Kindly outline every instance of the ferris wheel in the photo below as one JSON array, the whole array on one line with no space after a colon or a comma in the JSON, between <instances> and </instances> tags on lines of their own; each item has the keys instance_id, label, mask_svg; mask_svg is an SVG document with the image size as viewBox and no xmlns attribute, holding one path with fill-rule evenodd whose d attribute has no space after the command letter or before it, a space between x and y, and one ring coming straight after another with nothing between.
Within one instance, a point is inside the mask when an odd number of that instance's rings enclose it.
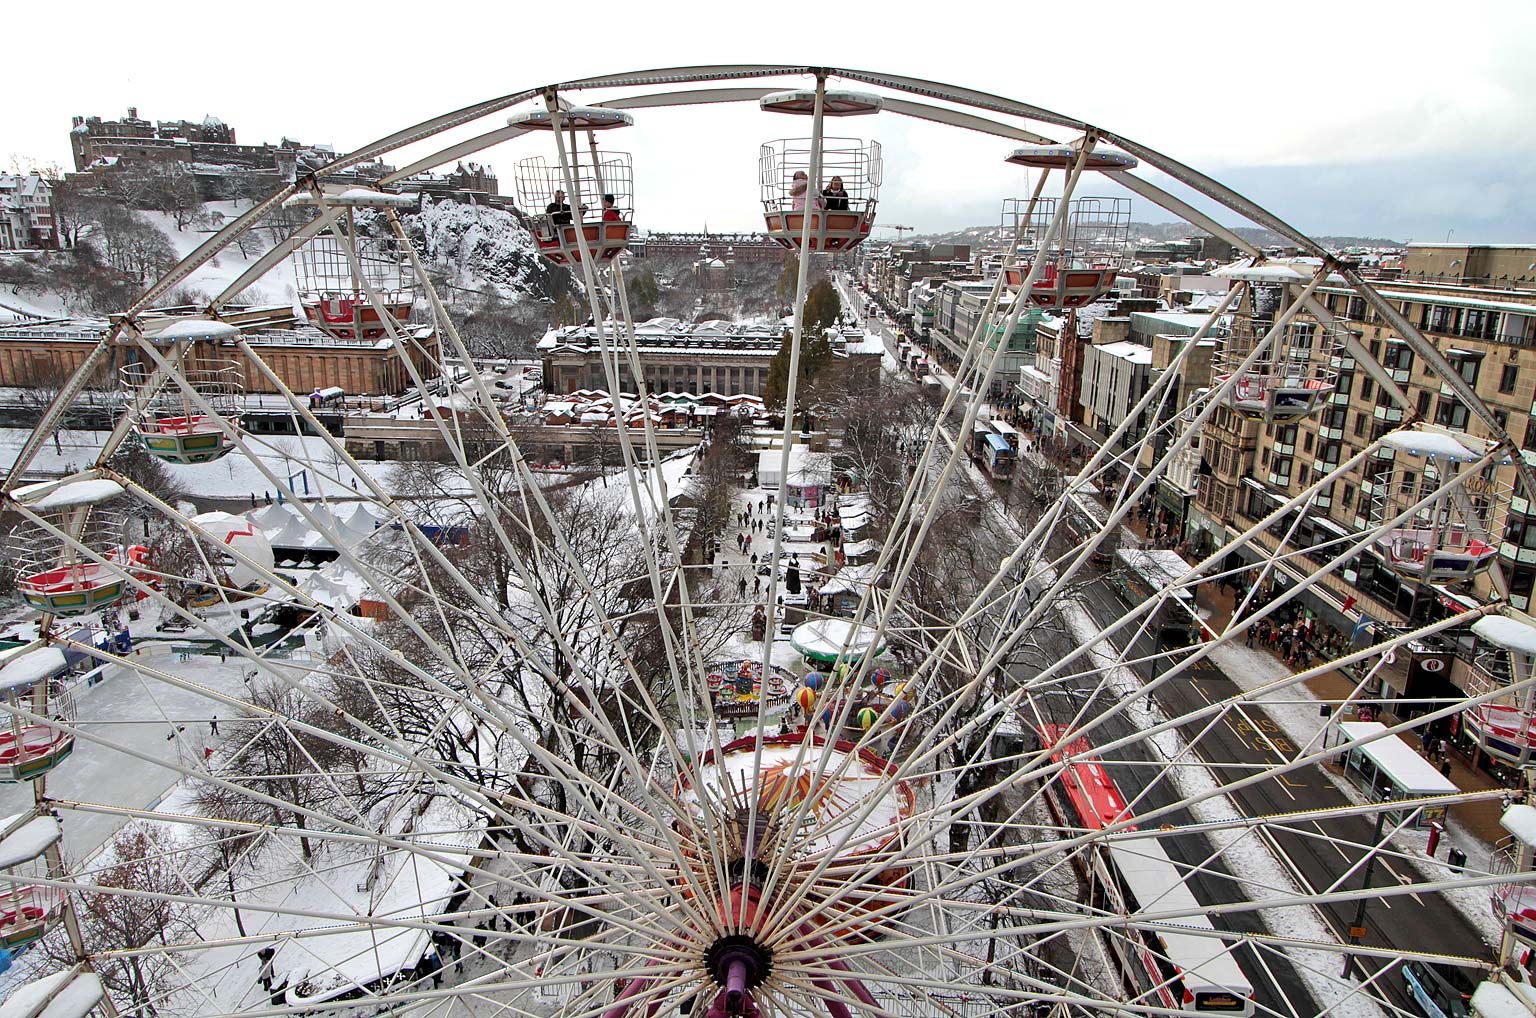
<instances>
[{"instance_id":1,"label":"ferris wheel","mask_svg":"<svg viewBox=\"0 0 1536 1018\"><path fill-rule=\"evenodd\" d=\"M15 1006L29 1015L376 1013L587 1016L1253 1014L1282 1016L1401 1012L1404 964L1477 967L1514 956L1465 915L1496 902L1518 920L1527 873L1475 858L1455 871L1413 860L1420 824L1499 793L1436 787L1383 803L1347 784L1383 747L1457 720L1529 760L1536 626L1505 607L1497 554L1509 483L1536 484L1502 424L1442 354L1350 265L1215 180L1133 140L1026 103L900 75L799 67L721 65L601 76L511 94L409 127L295 181L221 230L124 312L28 439L5 485L18 594L35 612L35 636L0 662L0 777L28 801L0 830L0 943L16 954ZM834 454L823 476L797 439L812 257L799 258L781 426L758 434L779 488L749 488L732 466L714 517L699 492L719 448L664 453L665 405L643 386L624 252L646 216L629 155L606 148L609 131L644 131L646 109L725 103L776 132L768 115L805 117L806 136L767 140L757 153L764 232L791 251L837 253L870 244L886 165L876 138L828 136L826 118L911 118L998 138L999 157L1035 175L1031 197L1004 202L1008 250L936 407L890 432L896 472L878 497ZM539 254L572 271L592 319L622 467L601 482L551 484L475 369L431 427L464 514L444 524L363 467L267 360L232 301L254 281L293 271L302 320L338 342L392 344L416 389L475 363L407 225L415 201L390 189L408 176L503 143L525 147L517 187ZM1026 314L1059 315L1062 358L1081 357L1080 329L1126 265L1127 191L1232 244L1245 257L1219 273L1226 290L1117 427L1064 469L1037 421L1023 450L999 430L990 455L1032 460L1044 499L1025 510L1001 497L967 457L1006 343ZM1318 462L1307 483L1197 551L1135 546L1162 477L1200 462L1199 445L1219 433L1280 446L1290 426L1348 401L1345 377L1372 377L1399 412L1353 456ZM1390 631L1376 642L1316 640L1303 612L1287 632L1310 649L1299 667L1249 649L1250 631L1290 617L1311 595L1346 600L1348 570L1372 552L1413 585L1491 582L1491 605ZM196 512L159 496L136 454L192 471L242 456L291 509L283 519L334 550L335 566L303 575L274 556L264 513ZM1486 644L1473 693L1442 694L1384 725L1381 675L1398 654L1477 620ZM1363 300L1477 421L1478 436L1419 422L1398 378L1329 310L1323 287ZM38 482L30 471L67 405L113 365L124 410L90 467ZM242 234L277 218L285 238L197 314L161 311L163 297ZM117 716L84 715L98 690L71 681L70 659L86 656L135 692ZM178 636L102 646L75 627L131 614L175 624ZM1194 204L1210 200L1286 238L1301 255L1271 259ZM461 130L474 130L363 188L336 174ZM1348 484L1362 493L1357 527L1314 536L1308 514ZM281 407L305 442L281 446L247 427L253 401ZM273 610L303 618L274 641L249 617ZM154 800L122 785L140 766L169 781ZM752 561L710 547L748 533L767 551ZM305 499L295 467L339 481ZM1201 604L1230 582L1240 595L1225 614ZM153 722L174 755L135 734ZM1304 723L1321 708L1359 721ZM1136 171L1163 173L1182 197Z\"/></svg>"}]
</instances>

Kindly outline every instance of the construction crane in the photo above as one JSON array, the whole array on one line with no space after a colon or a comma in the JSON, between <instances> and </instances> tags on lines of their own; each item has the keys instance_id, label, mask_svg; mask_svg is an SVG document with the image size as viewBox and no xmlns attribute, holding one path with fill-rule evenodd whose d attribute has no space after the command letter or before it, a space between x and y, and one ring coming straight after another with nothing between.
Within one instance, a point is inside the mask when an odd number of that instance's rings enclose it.
<instances>
[{"instance_id":1,"label":"construction crane","mask_svg":"<svg viewBox=\"0 0 1536 1018\"><path fill-rule=\"evenodd\" d=\"M898 233L905 232L912 232L915 228L908 226L883 223L876 223L870 229L889 229L897 231Z\"/></svg>"}]
</instances>

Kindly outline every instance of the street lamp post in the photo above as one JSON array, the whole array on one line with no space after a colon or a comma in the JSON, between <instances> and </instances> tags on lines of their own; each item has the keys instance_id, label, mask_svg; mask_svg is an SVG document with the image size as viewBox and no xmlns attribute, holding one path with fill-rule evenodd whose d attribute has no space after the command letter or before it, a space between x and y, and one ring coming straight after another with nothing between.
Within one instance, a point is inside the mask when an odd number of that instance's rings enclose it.
<instances>
[{"instance_id":1,"label":"street lamp post","mask_svg":"<svg viewBox=\"0 0 1536 1018\"><path fill-rule=\"evenodd\" d=\"M1363 873L1362 894L1358 902L1357 909L1349 934L1350 945L1358 945L1362 943L1366 932L1364 924L1367 910L1368 898L1364 892L1371 888L1377 850L1382 838L1386 816L1386 809L1378 811L1373 841ZM1348 979L1356 966L1355 955L1346 953L1342 977Z\"/></svg>"}]
</instances>

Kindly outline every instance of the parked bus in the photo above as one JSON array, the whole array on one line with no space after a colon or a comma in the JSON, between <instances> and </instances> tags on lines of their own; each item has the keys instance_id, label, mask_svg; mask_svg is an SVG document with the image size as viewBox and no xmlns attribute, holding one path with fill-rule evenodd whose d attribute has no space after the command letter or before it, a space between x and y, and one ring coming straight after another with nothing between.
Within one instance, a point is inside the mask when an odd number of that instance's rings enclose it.
<instances>
[{"instance_id":1,"label":"parked bus","mask_svg":"<svg viewBox=\"0 0 1536 1018\"><path fill-rule=\"evenodd\" d=\"M1079 872L1089 884L1089 904L1095 912L1125 915L1165 912L1184 913L1152 928L1133 929L1105 938L1128 991L1144 1004L1195 1013L1252 1016L1255 990L1232 955L1232 946L1220 938L1186 882L1187 877L1168 856L1157 834L1146 836L1096 843L1086 861L1078 862ZM1051 761L1060 767L1057 779L1047 784L1046 805L1061 827L1099 831L1128 819L1128 804L1086 738L1075 735L1064 725L1044 724L1035 729L1042 746L1052 750ZM1135 824L1121 829L1135 832Z\"/></svg>"},{"instance_id":2,"label":"parked bus","mask_svg":"<svg viewBox=\"0 0 1536 1018\"><path fill-rule=\"evenodd\" d=\"M1183 587L1175 589L1175 584L1193 567L1172 550L1147 549L1118 549L1115 553L1115 569L1110 578L1123 598L1131 605L1138 605L1151 598L1160 598L1161 602L1155 611L1150 629L1160 650L1193 646L1212 635L1199 615L1193 590Z\"/></svg>"},{"instance_id":3,"label":"parked bus","mask_svg":"<svg viewBox=\"0 0 1536 1018\"><path fill-rule=\"evenodd\" d=\"M1021 435L1017 428L1005 421L998 419L994 419L990 422L990 427L993 432L1006 440L1011 448L1016 452L1020 449L1021 441Z\"/></svg>"},{"instance_id":4,"label":"parked bus","mask_svg":"<svg viewBox=\"0 0 1536 1018\"><path fill-rule=\"evenodd\" d=\"M1063 519L1064 529L1072 546L1083 546L1096 539L1107 528L1108 513L1093 496L1084 492L1069 489L1064 496L1066 503ZM1088 559L1093 565L1108 566L1112 564L1119 547L1119 529L1117 526L1099 542Z\"/></svg>"}]
</instances>

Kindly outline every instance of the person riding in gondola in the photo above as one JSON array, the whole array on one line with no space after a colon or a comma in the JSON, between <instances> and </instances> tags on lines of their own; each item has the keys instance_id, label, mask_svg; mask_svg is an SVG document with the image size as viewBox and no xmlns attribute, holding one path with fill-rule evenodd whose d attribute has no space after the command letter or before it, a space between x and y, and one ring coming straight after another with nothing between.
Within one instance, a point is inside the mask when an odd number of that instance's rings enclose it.
<instances>
[{"instance_id":1,"label":"person riding in gondola","mask_svg":"<svg viewBox=\"0 0 1536 1018\"><path fill-rule=\"evenodd\" d=\"M821 194L824 200L825 208L830 211L849 211L849 196L844 187L843 179L839 176L833 176L828 187L823 190Z\"/></svg>"},{"instance_id":2,"label":"person riding in gondola","mask_svg":"<svg viewBox=\"0 0 1536 1018\"><path fill-rule=\"evenodd\" d=\"M602 197L602 221L607 222L617 222L622 220L620 211L616 208L616 200L613 194L604 194Z\"/></svg>"},{"instance_id":3,"label":"person riding in gondola","mask_svg":"<svg viewBox=\"0 0 1536 1018\"><path fill-rule=\"evenodd\" d=\"M805 211L807 203L807 198L811 197L813 210L825 209L825 203L819 195L811 195L809 191L809 179L805 171L797 171L793 174L790 191L790 200L792 211Z\"/></svg>"},{"instance_id":4,"label":"person riding in gondola","mask_svg":"<svg viewBox=\"0 0 1536 1018\"><path fill-rule=\"evenodd\" d=\"M546 213L553 225L569 225L572 221L571 207L565 200L565 192L561 190L555 190L552 202L546 208ZM584 206L580 210L583 214L586 210Z\"/></svg>"}]
</instances>

